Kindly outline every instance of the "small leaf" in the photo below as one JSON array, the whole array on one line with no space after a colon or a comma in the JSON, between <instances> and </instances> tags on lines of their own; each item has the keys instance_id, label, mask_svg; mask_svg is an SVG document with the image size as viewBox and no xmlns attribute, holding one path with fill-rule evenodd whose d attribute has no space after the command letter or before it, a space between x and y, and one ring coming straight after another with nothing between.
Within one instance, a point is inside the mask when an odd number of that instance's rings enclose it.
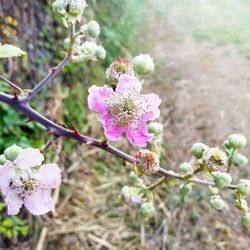
<instances>
[{"instance_id":1,"label":"small leaf","mask_svg":"<svg viewBox=\"0 0 250 250\"><path fill-rule=\"evenodd\" d=\"M26 55L26 54L27 53L22 50L12 45L8 44L1 45L0 43L0 58L4 58L17 57L21 56Z\"/></svg>"}]
</instances>

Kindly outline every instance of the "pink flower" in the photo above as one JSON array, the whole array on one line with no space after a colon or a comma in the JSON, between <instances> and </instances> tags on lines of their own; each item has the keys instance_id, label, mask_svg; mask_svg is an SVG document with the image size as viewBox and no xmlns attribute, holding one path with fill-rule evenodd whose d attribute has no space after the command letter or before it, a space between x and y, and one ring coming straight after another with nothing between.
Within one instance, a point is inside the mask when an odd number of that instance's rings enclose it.
<instances>
[{"instance_id":1,"label":"pink flower","mask_svg":"<svg viewBox=\"0 0 250 250\"><path fill-rule=\"evenodd\" d=\"M7 205L8 215L14 215L18 213L23 204L33 215L41 215L55 210L55 205L49 191L51 188L55 188L61 184L61 172L56 164L45 164L41 166L44 159L44 157L38 149L25 148L14 161L7 161L4 166L0 166L0 187L2 194L3 192L4 200Z\"/></svg>"},{"instance_id":2,"label":"pink flower","mask_svg":"<svg viewBox=\"0 0 250 250\"><path fill-rule=\"evenodd\" d=\"M102 114L102 121L106 137L112 141L117 141L124 132L128 140L133 144L144 147L148 141L152 140L152 135L148 133L147 121L154 120L159 117L160 113L159 107L161 100L156 94L140 95L141 87L141 83L134 76L128 75L122 75L120 78L115 91L106 85L102 87L92 86L89 90L88 102L89 108Z\"/></svg>"}]
</instances>

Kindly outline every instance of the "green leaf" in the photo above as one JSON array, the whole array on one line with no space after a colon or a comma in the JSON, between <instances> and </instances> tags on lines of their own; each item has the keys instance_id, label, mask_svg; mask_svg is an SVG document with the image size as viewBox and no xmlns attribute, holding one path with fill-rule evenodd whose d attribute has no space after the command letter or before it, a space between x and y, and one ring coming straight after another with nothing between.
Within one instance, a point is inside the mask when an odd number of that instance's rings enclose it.
<instances>
[{"instance_id":1,"label":"green leaf","mask_svg":"<svg viewBox=\"0 0 250 250\"><path fill-rule=\"evenodd\" d=\"M0 58L4 58L17 57L21 56L26 55L26 54L27 53L22 50L12 45L8 44L3 44L5 45L0 44Z\"/></svg>"}]
</instances>

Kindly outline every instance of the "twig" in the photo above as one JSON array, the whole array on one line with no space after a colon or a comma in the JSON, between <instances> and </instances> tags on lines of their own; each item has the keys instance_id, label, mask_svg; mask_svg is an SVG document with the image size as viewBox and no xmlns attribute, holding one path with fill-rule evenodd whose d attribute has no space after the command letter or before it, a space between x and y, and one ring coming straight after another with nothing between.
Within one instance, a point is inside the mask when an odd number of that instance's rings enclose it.
<instances>
[{"instance_id":1,"label":"twig","mask_svg":"<svg viewBox=\"0 0 250 250\"><path fill-rule=\"evenodd\" d=\"M22 93L22 89L12 82L1 75L0 74L0 79L4 81L10 86L18 92L17 94L21 94Z\"/></svg>"},{"instance_id":2,"label":"twig","mask_svg":"<svg viewBox=\"0 0 250 250\"><path fill-rule=\"evenodd\" d=\"M24 114L31 120L37 122L45 127L55 136L60 137L71 138L80 142L96 147L112 154L128 162L133 163L135 158L118 149L108 144L103 144L101 140L98 140L81 134L77 131L68 129L50 120L31 108L27 102L21 99L21 100L16 99L14 96L10 95L0 92L0 101L9 105L15 108L20 111ZM167 178L172 178L187 181L185 176L183 176L173 171L166 170L162 168L159 168L158 174ZM205 186L215 186L214 182L207 181L196 178L189 178L188 182L199 184ZM236 189L236 185L230 185L226 188L232 189Z\"/></svg>"}]
</instances>

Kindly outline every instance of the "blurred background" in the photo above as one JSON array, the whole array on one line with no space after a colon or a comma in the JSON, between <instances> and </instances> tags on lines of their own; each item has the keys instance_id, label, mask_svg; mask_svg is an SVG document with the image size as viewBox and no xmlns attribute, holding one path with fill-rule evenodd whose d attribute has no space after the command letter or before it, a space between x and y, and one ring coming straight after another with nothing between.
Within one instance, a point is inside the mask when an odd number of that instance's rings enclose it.
<instances>
[{"instance_id":1,"label":"blurred background","mask_svg":"<svg viewBox=\"0 0 250 250\"><path fill-rule=\"evenodd\" d=\"M184 161L192 162L190 148L194 142L203 142L211 146L220 146L228 135L236 132L245 134L250 139L250 0L157 0L153 1L141 0L87 0L88 6L85 16L85 21L93 19L99 22L102 28L100 41L109 53L104 62L77 63L69 63L61 74L33 101L32 106L53 120L69 126L75 123L81 132L99 138L101 134L101 126L98 122L98 115L91 113L86 106L87 88L93 84L105 84L105 70L113 60L119 56L131 58L140 53L150 53L156 63L156 72L145 80L145 91L159 94L163 101L161 107L162 115L160 120L164 125L164 133L162 166L168 169L177 170L178 165ZM146 221L140 218L136 209L131 209L119 200L120 188L128 183L129 167L123 162L97 149L78 144L70 140L59 140L55 146L49 149L46 156L48 161L57 161L63 170L63 185L53 194L57 204L56 213L40 217L31 217L24 208L19 216L7 217L4 204L0 202L0 249L84 249L88 250L125 249L131 250L142 249L240 249L246 250L250 248L250 237L241 225L239 212L233 206L233 195L229 192L222 193L230 207L221 212L210 209L207 188L195 186L191 195L184 204L179 196L178 183L170 183L158 189L154 199L158 216ZM63 42L68 35L59 18L52 14L50 0L36 1L0 0L0 42L13 44L28 52L28 58L1 61L0 73L15 82L25 89L31 88L46 74L51 66L55 66L64 57ZM0 151L14 143L24 146L41 147L50 137L44 128L34 123L26 123L27 119L10 108L0 104ZM134 155L136 149L123 140L113 144ZM235 172L233 178L249 177L249 169L247 167ZM8 88L1 81L0 90L9 92ZM245 153L249 156L249 146Z\"/></svg>"}]
</instances>

